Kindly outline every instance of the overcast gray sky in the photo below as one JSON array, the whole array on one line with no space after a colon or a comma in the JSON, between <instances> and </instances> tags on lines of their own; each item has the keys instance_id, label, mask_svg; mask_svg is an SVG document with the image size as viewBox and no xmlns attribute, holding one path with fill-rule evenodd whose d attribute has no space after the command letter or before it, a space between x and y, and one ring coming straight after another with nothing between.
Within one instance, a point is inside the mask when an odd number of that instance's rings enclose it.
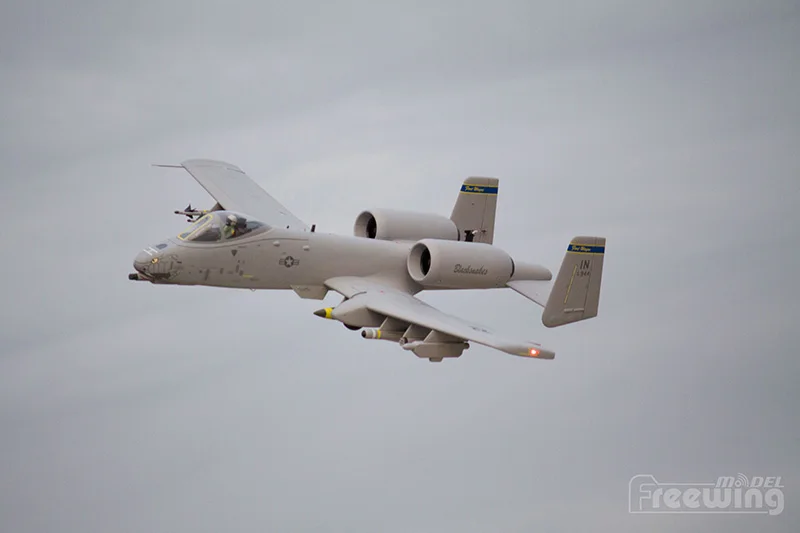
<instances>
[{"instance_id":1,"label":"overcast gray sky","mask_svg":"<svg viewBox=\"0 0 800 533\"><path fill-rule=\"evenodd\" d=\"M212 531L478 532L611 530L618 531L795 531L800 504L800 443L797 273L800 269L800 6L794 1L405 2L116 2L5 2L0 8L0 205L5 228L0 234L0 530L9 532ZM527 361L475 346L459 359L435 365L311 315L320 305L292 294L157 286L127 281L134 254L185 226L171 211L187 204L209 208L213 202L185 172L149 167L193 157L219 158L237 163L296 214L322 231L349 233L360 209L383 206L449 214L464 176L497 175L501 183L495 244L522 259L557 267L570 236L604 234L608 240L600 318L554 330L543 328L537 305L505 291L423 294L422 298L446 311L542 342L559 354L554 362ZM780 517L628 515L628 480L641 472L672 482L710 481L739 472L784 478L786 509Z\"/></svg>"}]
</instances>

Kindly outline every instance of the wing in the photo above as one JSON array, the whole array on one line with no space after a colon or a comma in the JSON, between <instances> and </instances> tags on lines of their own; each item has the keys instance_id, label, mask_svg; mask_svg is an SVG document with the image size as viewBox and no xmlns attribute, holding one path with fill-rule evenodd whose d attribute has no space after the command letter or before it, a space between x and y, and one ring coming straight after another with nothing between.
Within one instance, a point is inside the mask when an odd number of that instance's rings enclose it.
<instances>
[{"instance_id":1,"label":"wing","mask_svg":"<svg viewBox=\"0 0 800 533\"><path fill-rule=\"evenodd\" d=\"M440 311L402 290L377 281L354 277L340 277L327 280L325 285L347 298L336 308L324 310L324 317L341 320L365 310L371 313L373 318L384 319L378 330L366 330L361 334L367 338L381 338L400 341L402 347L433 361L441 361L443 357L458 357L470 341L514 355L542 359L553 359L556 354L537 343L506 338L486 327Z\"/></svg>"},{"instance_id":2,"label":"wing","mask_svg":"<svg viewBox=\"0 0 800 533\"><path fill-rule=\"evenodd\" d=\"M232 164L220 161L201 159L190 159L181 163L181 167L187 170L218 203L225 210L235 211L252 217L274 227L291 228L301 230L307 230L307 225L292 214L274 198L259 186L238 167Z\"/></svg>"}]
</instances>

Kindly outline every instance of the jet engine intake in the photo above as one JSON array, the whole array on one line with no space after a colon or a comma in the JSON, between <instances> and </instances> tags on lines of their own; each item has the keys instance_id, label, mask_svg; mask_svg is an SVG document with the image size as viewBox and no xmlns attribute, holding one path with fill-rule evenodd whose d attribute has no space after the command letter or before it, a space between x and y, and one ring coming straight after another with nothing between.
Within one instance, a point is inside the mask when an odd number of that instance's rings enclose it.
<instances>
[{"instance_id":1,"label":"jet engine intake","mask_svg":"<svg viewBox=\"0 0 800 533\"><path fill-rule=\"evenodd\" d=\"M459 231L454 222L448 218L440 215L387 209L373 209L359 213L354 226L354 236L380 240L397 241L414 241L427 238L455 241L459 241Z\"/></svg>"},{"instance_id":2,"label":"jet engine intake","mask_svg":"<svg viewBox=\"0 0 800 533\"><path fill-rule=\"evenodd\" d=\"M412 279L427 289L480 289L504 287L514 273L514 263L509 254L489 244L445 241L432 239L423 239L413 246L407 258L407 268Z\"/></svg>"}]
</instances>

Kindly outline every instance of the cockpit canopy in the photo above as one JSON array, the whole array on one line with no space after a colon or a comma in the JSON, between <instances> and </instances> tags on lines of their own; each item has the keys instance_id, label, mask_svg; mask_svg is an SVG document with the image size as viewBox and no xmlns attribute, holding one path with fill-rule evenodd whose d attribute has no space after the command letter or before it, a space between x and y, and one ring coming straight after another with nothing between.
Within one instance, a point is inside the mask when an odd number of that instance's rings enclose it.
<instances>
[{"instance_id":1,"label":"cockpit canopy","mask_svg":"<svg viewBox=\"0 0 800 533\"><path fill-rule=\"evenodd\" d=\"M178 236L180 240L185 242L208 243L237 239L246 235L265 232L272 228L267 225L256 220L250 219L244 215L229 211L214 211L204 215Z\"/></svg>"}]
</instances>

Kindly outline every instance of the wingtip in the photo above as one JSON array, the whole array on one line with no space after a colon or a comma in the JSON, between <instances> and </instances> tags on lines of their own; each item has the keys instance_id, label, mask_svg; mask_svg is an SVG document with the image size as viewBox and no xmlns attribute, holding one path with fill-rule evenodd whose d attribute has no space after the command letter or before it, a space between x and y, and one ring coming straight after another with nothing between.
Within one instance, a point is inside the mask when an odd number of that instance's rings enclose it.
<instances>
[{"instance_id":1,"label":"wingtip","mask_svg":"<svg viewBox=\"0 0 800 533\"><path fill-rule=\"evenodd\" d=\"M538 345L529 348L524 352L520 353L521 356L531 358L538 359L551 360L555 358L555 354L553 351L545 349Z\"/></svg>"}]
</instances>

